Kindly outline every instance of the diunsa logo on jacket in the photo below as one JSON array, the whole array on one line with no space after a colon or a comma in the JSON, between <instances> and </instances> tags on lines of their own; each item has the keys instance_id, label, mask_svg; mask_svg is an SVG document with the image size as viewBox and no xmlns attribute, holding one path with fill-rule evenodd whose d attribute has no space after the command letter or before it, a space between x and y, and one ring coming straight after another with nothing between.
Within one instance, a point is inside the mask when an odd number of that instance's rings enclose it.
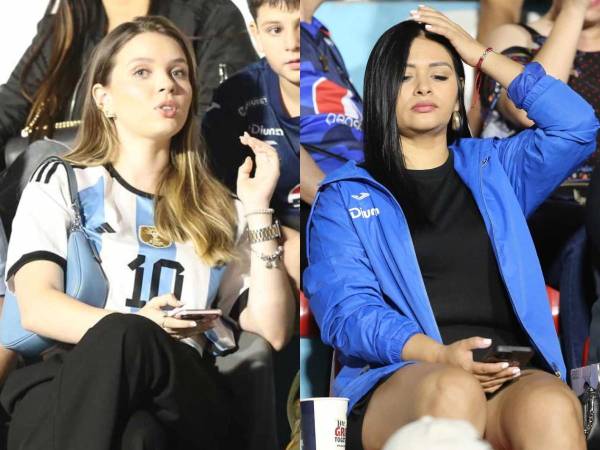
<instances>
[{"instance_id":1,"label":"diunsa logo on jacket","mask_svg":"<svg viewBox=\"0 0 600 450\"><path fill-rule=\"evenodd\" d=\"M271 136L284 136L283 130L280 128L268 128L263 126L259 124L253 124L250 124L249 129L250 134L254 135Z\"/></svg>"},{"instance_id":2,"label":"diunsa logo on jacket","mask_svg":"<svg viewBox=\"0 0 600 450\"><path fill-rule=\"evenodd\" d=\"M375 216L377 216L381 213L377 207L364 209L359 207L348 208L348 210L352 218L353 219L357 219L362 218L366 219Z\"/></svg>"}]
</instances>

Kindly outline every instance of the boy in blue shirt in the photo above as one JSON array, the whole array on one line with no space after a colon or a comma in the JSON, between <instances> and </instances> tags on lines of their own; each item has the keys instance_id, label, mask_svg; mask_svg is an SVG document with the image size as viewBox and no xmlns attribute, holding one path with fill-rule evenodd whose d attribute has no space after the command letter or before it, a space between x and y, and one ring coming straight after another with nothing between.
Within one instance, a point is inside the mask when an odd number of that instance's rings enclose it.
<instances>
[{"instance_id":1,"label":"boy in blue shirt","mask_svg":"<svg viewBox=\"0 0 600 450\"><path fill-rule=\"evenodd\" d=\"M213 167L217 175L235 193L238 168L247 156L253 157L247 147L239 143L239 137L245 132L268 143L277 150L280 160L280 176L271 204L282 224L285 241L284 261L289 274L298 282L300 270L298 261L299 243L300 186L299 131L300 101L300 0L248 0L248 5L254 21L250 26L251 33L265 57L243 69L222 83L214 94L213 101L204 118L202 127Z\"/></svg>"}]
</instances>

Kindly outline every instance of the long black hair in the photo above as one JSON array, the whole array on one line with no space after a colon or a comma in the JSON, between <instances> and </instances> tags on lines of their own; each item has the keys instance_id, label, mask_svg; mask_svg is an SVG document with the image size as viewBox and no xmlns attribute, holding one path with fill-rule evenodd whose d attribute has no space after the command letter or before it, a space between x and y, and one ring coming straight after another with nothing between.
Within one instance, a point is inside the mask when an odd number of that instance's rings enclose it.
<instances>
[{"instance_id":1,"label":"long black hair","mask_svg":"<svg viewBox=\"0 0 600 450\"><path fill-rule=\"evenodd\" d=\"M97 35L97 41L108 32L108 19L101 0L49 0L44 17L48 18L49 24L25 60L20 79L21 93L32 103L26 124L31 127L30 134L31 141L47 136L52 136L55 122L63 120L69 108L69 102L78 85L87 57L84 46L86 36ZM48 45L51 49L46 74L36 74L35 70ZM156 14L158 4L166 0L150 0L148 15ZM37 82L36 77L41 77L41 81Z\"/></svg>"},{"instance_id":2,"label":"long black hair","mask_svg":"<svg viewBox=\"0 0 600 450\"><path fill-rule=\"evenodd\" d=\"M372 50L367 63L364 85L364 118L363 122L364 138L365 167L375 179L391 190L403 208L415 210L414 200L415 192L406 176L406 169L400 139L400 133L396 118L396 103L405 70L410 49L414 39L420 35L442 45L450 53L458 82L458 97L461 126L455 131L450 120L447 129L447 141L449 145L458 139L471 136L468 126L464 97L464 70L460 56L449 41L443 36L427 32L422 24L409 20L400 23L387 30L379 39Z\"/></svg>"}]
</instances>

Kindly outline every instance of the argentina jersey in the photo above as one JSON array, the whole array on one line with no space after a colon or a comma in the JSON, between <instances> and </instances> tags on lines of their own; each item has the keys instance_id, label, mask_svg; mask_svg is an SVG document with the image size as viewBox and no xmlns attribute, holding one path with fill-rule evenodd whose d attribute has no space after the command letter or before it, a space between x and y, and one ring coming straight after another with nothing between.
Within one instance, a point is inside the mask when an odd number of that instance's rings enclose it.
<instances>
[{"instance_id":1,"label":"argentina jersey","mask_svg":"<svg viewBox=\"0 0 600 450\"><path fill-rule=\"evenodd\" d=\"M88 167L74 166L86 233L98 251L110 287L105 309L126 313L135 313L154 297L171 293L184 302L186 308L221 308L225 317L207 336L221 351L234 347L233 332L226 322L238 298L249 287L249 246L245 238L243 216L240 202L236 202L238 214L238 258L229 264L221 267L210 267L197 256L192 243L171 242L161 237L154 225L154 196L138 190L126 182L111 165ZM71 210L65 168L55 162L44 163L35 173L23 193L13 224L13 230L8 250L6 278L8 282L20 267L33 260L47 260L57 263L64 269L66 264L68 229L73 219ZM195 346L204 344L201 339L190 343Z\"/></svg>"},{"instance_id":2,"label":"argentina jersey","mask_svg":"<svg viewBox=\"0 0 600 450\"><path fill-rule=\"evenodd\" d=\"M238 141L244 130L254 137L268 143L277 151L280 162L280 176L271 203L280 221L285 225L299 230L300 189L299 128L299 117L291 117L284 111L278 77L264 58L247 67L227 80L217 89L211 106L205 115L202 126L204 137L208 145L210 158L218 175L232 191L236 191L237 170L247 156L252 156L252 152Z\"/></svg>"},{"instance_id":3,"label":"argentina jersey","mask_svg":"<svg viewBox=\"0 0 600 450\"><path fill-rule=\"evenodd\" d=\"M341 55L330 37L328 29L314 17L311 23L301 22L301 83L300 87L301 109L301 129L300 142L324 173L328 173L342 165L349 160L363 161L363 133L362 129L363 111L362 100L350 80Z\"/></svg>"}]
</instances>

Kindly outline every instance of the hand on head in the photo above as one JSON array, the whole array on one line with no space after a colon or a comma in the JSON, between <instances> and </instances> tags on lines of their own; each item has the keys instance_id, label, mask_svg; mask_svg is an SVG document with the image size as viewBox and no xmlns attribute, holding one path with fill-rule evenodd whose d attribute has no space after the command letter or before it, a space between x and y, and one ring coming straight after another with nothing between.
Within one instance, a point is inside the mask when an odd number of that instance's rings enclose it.
<instances>
[{"instance_id":1,"label":"hand on head","mask_svg":"<svg viewBox=\"0 0 600 450\"><path fill-rule=\"evenodd\" d=\"M475 67L486 48L461 27L439 11L421 4L417 10L411 11L411 19L420 23L424 23L427 31L441 35L447 38L454 47L466 64Z\"/></svg>"}]
</instances>

